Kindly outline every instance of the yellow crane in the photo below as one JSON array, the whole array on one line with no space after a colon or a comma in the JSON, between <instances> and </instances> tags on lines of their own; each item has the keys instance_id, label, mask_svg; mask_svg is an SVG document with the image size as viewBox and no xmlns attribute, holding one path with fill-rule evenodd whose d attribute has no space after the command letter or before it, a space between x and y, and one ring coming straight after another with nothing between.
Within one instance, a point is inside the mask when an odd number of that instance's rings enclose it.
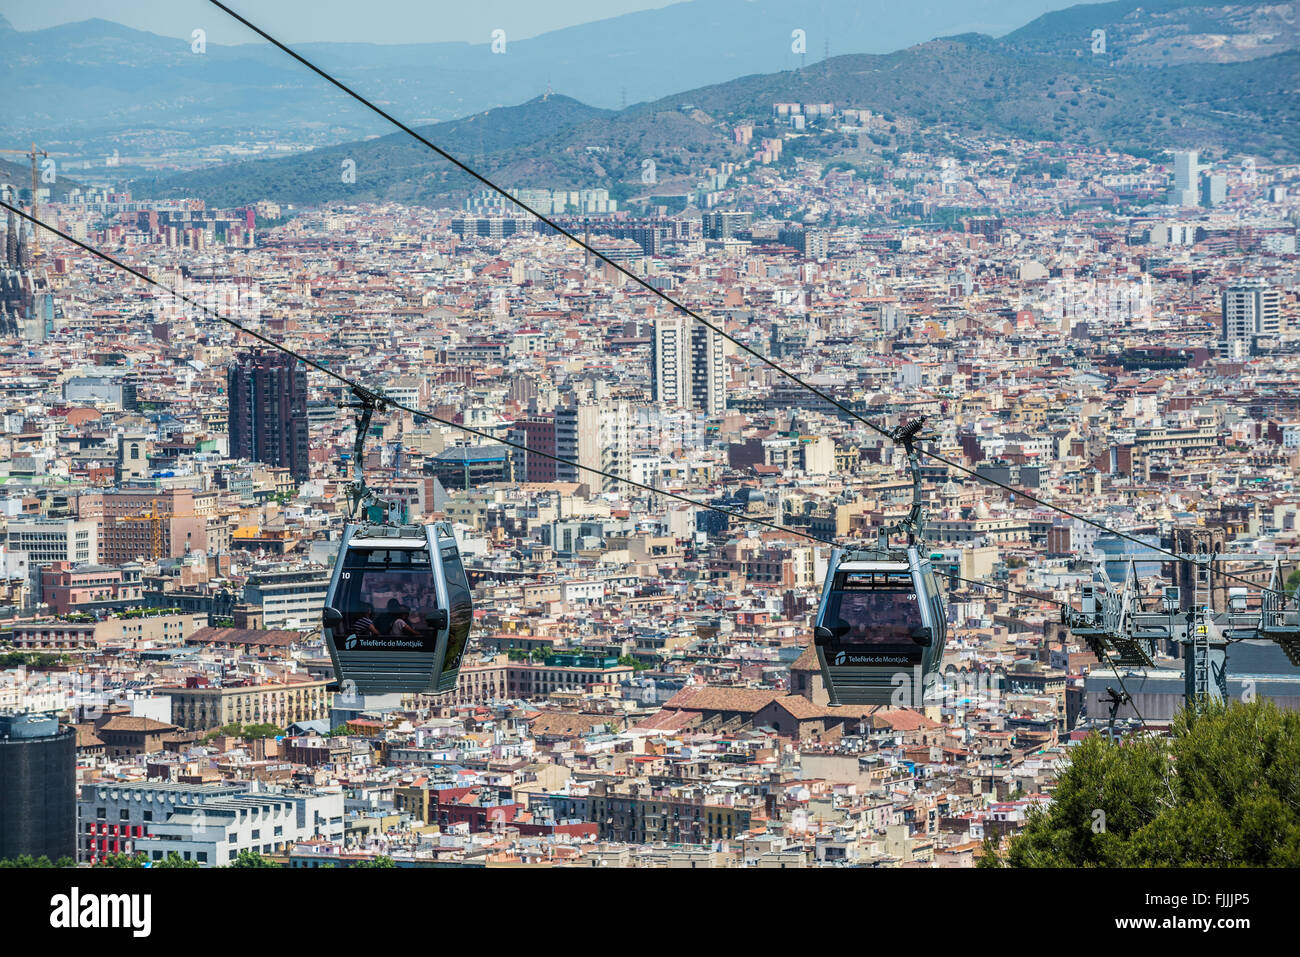
<instances>
[{"instance_id":1,"label":"yellow crane","mask_svg":"<svg viewBox=\"0 0 1300 957\"><path fill-rule=\"evenodd\" d=\"M151 553L149 558L156 560L163 557L163 540L162 517L158 512L158 501L155 497L151 502L147 514L121 516L121 521L131 522L150 521L151 541Z\"/></svg>"},{"instance_id":2,"label":"yellow crane","mask_svg":"<svg viewBox=\"0 0 1300 957\"><path fill-rule=\"evenodd\" d=\"M119 520L126 522L149 522L150 544L150 553L147 557L151 560L171 557L170 528L165 524L169 519L194 517L195 513L187 512L159 511L159 498L153 498L150 502L147 512L141 507L138 514L121 516Z\"/></svg>"},{"instance_id":3,"label":"yellow crane","mask_svg":"<svg viewBox=\"0 0 1300 957\"><path fill-rule=\"evenodd\" d=\"M30 213L33 219L38 219L38 200L39 160L52 156L64 156L69 154L48 151L41 149L33 142L29 150L13 149L0 149L0 153L20 154L29 157L31 165L31 194ZM33 258L41 255L39 232L37 228L33 226Z\"/></svg>"}]
</instances>

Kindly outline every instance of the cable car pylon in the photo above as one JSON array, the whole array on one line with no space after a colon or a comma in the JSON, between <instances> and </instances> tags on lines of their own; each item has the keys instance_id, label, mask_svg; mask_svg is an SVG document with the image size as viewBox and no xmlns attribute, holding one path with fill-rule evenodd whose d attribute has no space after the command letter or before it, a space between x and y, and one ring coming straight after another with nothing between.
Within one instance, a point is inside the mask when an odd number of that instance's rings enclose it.
<instances>
[{"instance_id":1,"label":"cable car pylon","mask_svg":"<svg viewBox=\"0 0 1300 957\"><path fill-rule=\"evenodd\" d=\"M1124 586L1116 592L1101 569L1095 573L1093 582L1082 586L1080 608L1064 607L1060 618L1074 636L1083 638L1091 651L1111 667L1152 668L1160 640L1176 643L1185 649L1185 702L1189 709L1224 703L1228 695L1227 647L1237 641L1268 640L1279 645L1291 663L1300 667L1300 613L1295 596L1284 595L1280 559L1275 558L1269 586L1262 591L1260 611L1248 612L1244 607L1218 611L1211 607L1211 569L1219 556L1211 552L1180 556L1198 565L1192 606L1183 612L1179 587L1165 586L1159 611L1143 611L1135 561L1130 557Z\"/></svg>"}]
</instances>

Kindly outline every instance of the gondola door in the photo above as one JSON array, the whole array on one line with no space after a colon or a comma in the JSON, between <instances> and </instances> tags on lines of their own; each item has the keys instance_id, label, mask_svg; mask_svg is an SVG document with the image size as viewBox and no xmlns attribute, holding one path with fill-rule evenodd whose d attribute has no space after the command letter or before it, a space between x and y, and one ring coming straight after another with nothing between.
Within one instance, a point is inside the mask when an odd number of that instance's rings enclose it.
<instances>
[{"instance_id":1,"label":"gondola door","mask_svg":"<svg viewBox=\"0 0 1300 957\"><path fill-rule=\"evenodd\" d=\"M467 648L472 625L472 600L469 582L453 533L448 526L441 524L434 528L434 540L440 565L442 579L445 584L449 622L438 665L437 691L442 692L454 690L463 656Z\"/></svg>"}]
</instances>

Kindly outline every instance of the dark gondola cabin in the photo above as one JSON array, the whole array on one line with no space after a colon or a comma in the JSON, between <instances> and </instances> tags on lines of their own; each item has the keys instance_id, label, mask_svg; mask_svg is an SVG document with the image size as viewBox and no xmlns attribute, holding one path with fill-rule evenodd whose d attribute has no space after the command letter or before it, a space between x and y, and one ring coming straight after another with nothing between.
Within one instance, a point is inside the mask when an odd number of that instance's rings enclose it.
<instances>
[{"instance_id":1,"label":"dark gondola cabin","mask_svg":"<svg viewBox=\"0 0 1300 957\"><path fill-rule=\"evenodd\" d=\"M834 550L825 583L813 638L831 704L921 706L926 680L932 683L941 663L946 635L946 612L929 560L914 547L886 550Z\"/></svg>"},{"instance_id":2,"label":"dark gondola cabin","mask_svg":"<svg viewBox=\"0 0 1300 957\"><path fill-rule=\"evenodd\" d=\"M467 578L451 528L443 523L428 526L369 524L346 526L323 611L323 628L340 686L360 694L410 692L437 693L454 689L472 623L472 601Z\"/></svg>"}]
</instances>

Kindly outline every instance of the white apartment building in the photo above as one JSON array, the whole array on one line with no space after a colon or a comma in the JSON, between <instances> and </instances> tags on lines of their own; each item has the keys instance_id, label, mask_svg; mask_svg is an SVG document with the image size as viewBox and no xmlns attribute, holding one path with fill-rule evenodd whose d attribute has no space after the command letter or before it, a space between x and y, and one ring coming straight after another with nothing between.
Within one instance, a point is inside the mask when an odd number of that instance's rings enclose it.
<instances>
[{"instance_id":1,"label":"white apartment building","mask_svg":"<svg viewBox=\"0 0 1300 957\"><path fill-rule=\"evenodd\" d=\"M156 862L173 853L204 866L228 865L242 850L265 855L286 852L294 843L315 838L342 844L345 834L344 799L343 793L269 792L241 792L180 808L163 823L155 825L148 834L135 840L135 850Z\"/></svg>"},{"instance_id":2,"label":"white apartment building","mask_svg":"<svg viewBox=\"0 0 1300 957\"><path fill-rule=\"evenodd\" d=\"M1167 197L1167 202L1171 205L1187 207L1197 205L1198 199L1197 185L1198 179L1198 155L1196 151L1175 151L1173 155L1174 177L1174 184Z\"/></svg>"},{"instance_id":3,"label":"white apartment building","mask_svg":"<svg viewBox=\"0 0 1300 957\"><path fill-rule=\"evenodd\" d=\"M92 519L76 520L25 519L11 521L8 526L7 548L13 551L27 553L30 567L36 570L61 561L75 564L98 564L99 560L97 523Z\"/></svg>"},{"instance_id":4,"label":"white apartment building","mask_svg":"<svg viewBox=\"0 0 1300 957\"><path fill-rule=\"evenodd\" d=\"M719 415L725 410L726 382L724 339L719 333L685 316L678 315L655 319L652 355L652 385L654 401L682 407L710 415Z\"/></svg>"},{"instance_id":5,"label":"white apartment building","mask_svg":"<svg viewBox=\"0 0 1300 957\"><path fill-rule=\"evenodd\" d=\"M606 592L605 582L600 580L563 581L561 585L563 601L567 603L588 603L602 601Z\"/></svg>"},{"instance_id":6,"label":"white apartment building","mask_svg":"<svg viewBox=\"0 0 1300 957\"><path fill-rule=\"evenodd\" d=\"M595 468L620 476L626 476L630 465L630 437L632 429L629 403L623 400L604 400L598 403L584 403L556 408L555 415L556 454L562 460L570 460L588 468ZM612 479L602 479L566 461L556 463L556 481L598 484L601 491L608 491L617 487L619 483Z\"/></svg>"},{"instance_id":7,"label":"white apartment building","mask_svg":"<svg viewBox=\"0 0 1300 957\"><path fill-rule=\"evenodd\" d=\"M77 855L80 862L92 861L113 853L136 853L136 843L179 810L199 805L208 800L227 797L240 793L244 785L226 784L209 784L197 785L160 782L141 783L101 782L83 784L77 804Z\"/></svg>"},{"instance_id":8,"label":"white apartment building","mask_svg":"<svg viewBox=\"0 0 1300 957\"><path fill-rule=\"evenodd\" d=\"M261 609L263 613L263 627L267 629L292 629L309 627L319 621L329 583L329 572L324 569L290 569L274 571L257 572L250 576L244 587L243 598L245 602Z\"/></svg>"},{"instance_id":9,"label":"white apartment building","mask_svg":"<svg viewBox=\"0 0 1300 957\"><path fill-rule=\"evenodd\" d=\"M1281 299L1280 291L1259 280L1250 280L1230 285L1221 292L1222 337L1229 348L1248 349L1257 336L1275 336L1280 333Z\"/></svg>"}]
</instances>

